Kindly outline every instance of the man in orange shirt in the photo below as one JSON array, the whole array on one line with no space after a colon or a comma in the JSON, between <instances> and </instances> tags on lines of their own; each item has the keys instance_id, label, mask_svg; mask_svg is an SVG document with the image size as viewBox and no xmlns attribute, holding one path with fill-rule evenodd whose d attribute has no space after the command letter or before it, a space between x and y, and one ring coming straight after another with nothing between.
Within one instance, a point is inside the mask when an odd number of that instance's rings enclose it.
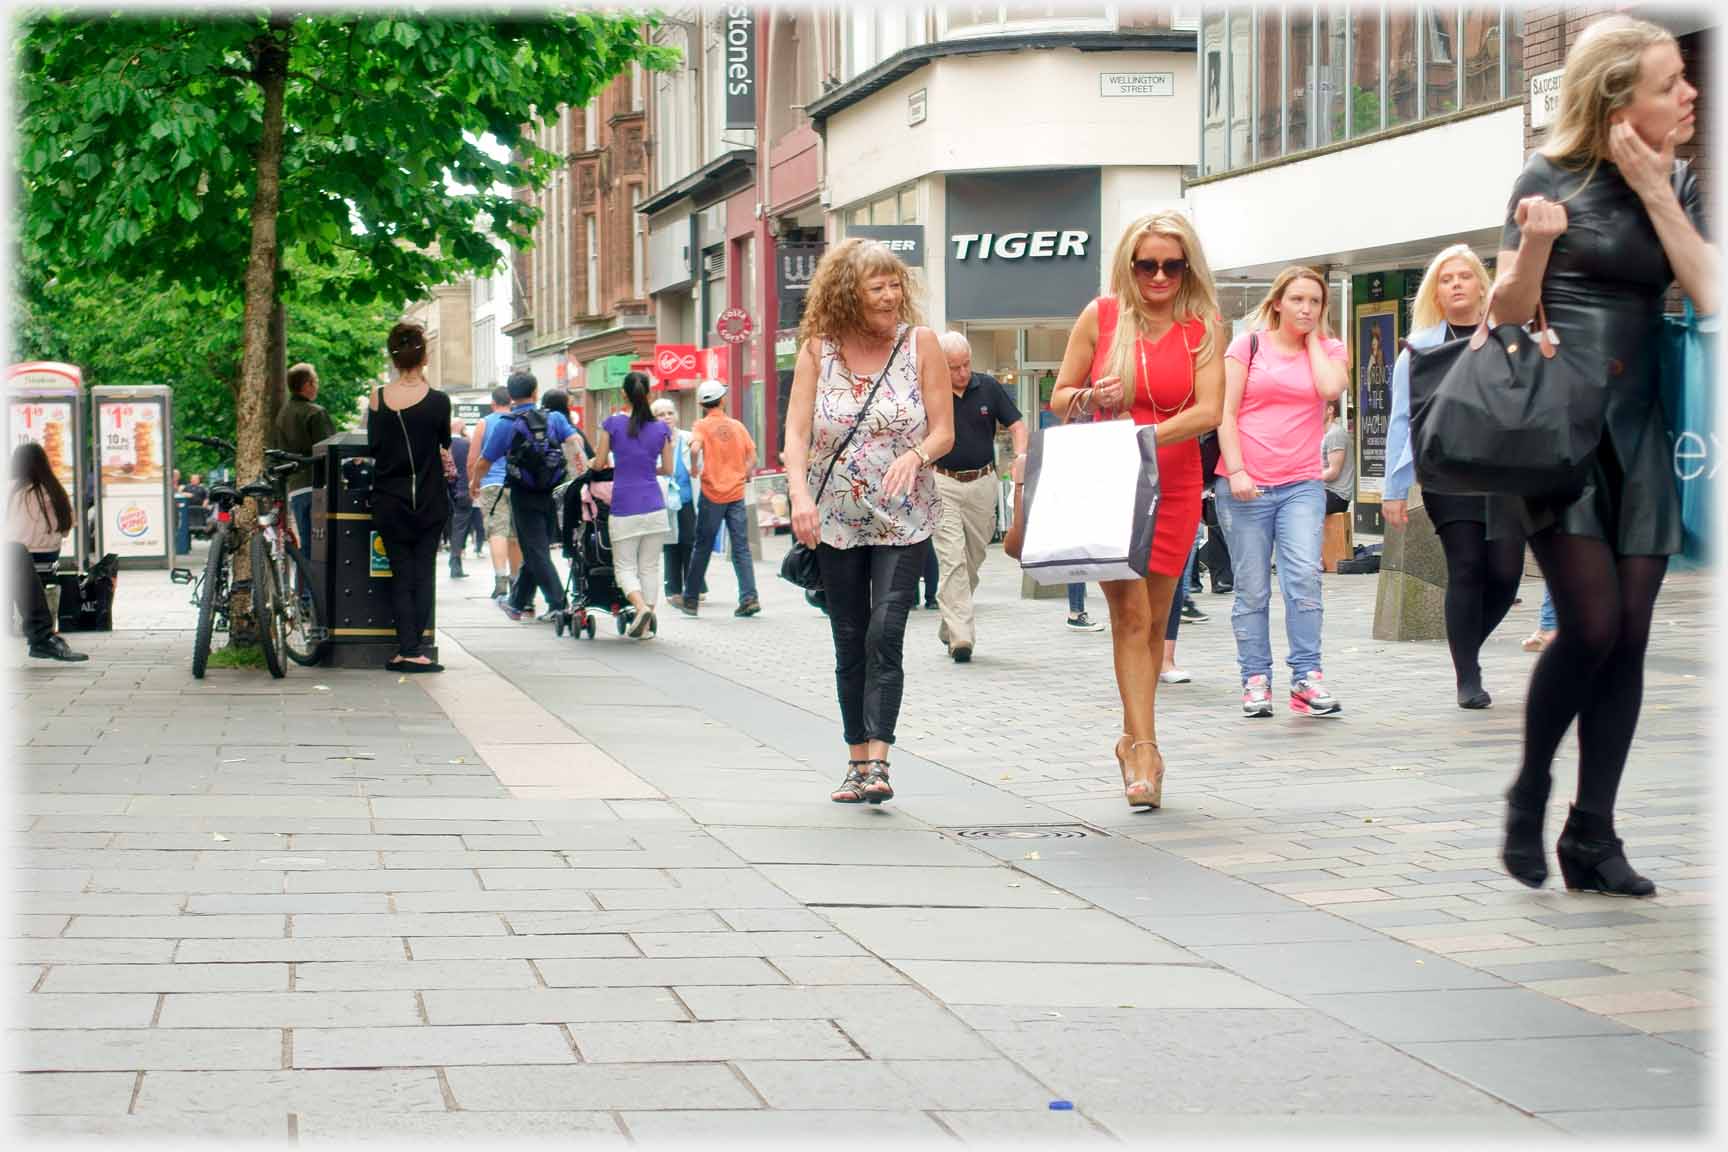
<instances>
[{"instance_id":1,"label":"man in orange shirt","mask_svg":"<svg viewBox=\"0 0 1728 1152\"><path fill-rule=\"evenodd\" d=\"M721 406L726 394L726 384L709 380L698 387L698 400L704 412L692 431L690 445L693 472L699 467L701 494L694 544L683 586L686 590L703 588L714 539L722 522L726 525L738 586L739 604L733 615L746 618L760 611L752 559L745 496L750 475L757 457L757 448L744 424L726 414ZM698 616L699 602L695 596L685 595L680 606L686 616Z\"/></svg>"}]
</instances>

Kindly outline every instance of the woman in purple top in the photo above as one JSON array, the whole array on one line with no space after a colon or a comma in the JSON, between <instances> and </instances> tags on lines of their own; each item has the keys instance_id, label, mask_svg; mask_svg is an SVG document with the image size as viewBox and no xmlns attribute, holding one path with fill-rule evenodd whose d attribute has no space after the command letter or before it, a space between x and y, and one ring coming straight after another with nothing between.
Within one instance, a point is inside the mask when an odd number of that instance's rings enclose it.
<instances>
[{"instance_id":1,"label":"woman in purple top","mask_svg":"<svg viewBox=\"0 0 1728 1152\"><path fill-rule=\"evenodd\" d=\"M654 607L660 585L661 550L669 527L664 498L657 477L672 474L674 444L671 428L653 416L648 399L649 378L642 372L630 372L622 386L631 410L613 414L602 423L593 466L614 468L613 493L609 525L616 581L633 609L628 635L637 638L652 636L656 630Z\"/></svg>"}]
</instances>

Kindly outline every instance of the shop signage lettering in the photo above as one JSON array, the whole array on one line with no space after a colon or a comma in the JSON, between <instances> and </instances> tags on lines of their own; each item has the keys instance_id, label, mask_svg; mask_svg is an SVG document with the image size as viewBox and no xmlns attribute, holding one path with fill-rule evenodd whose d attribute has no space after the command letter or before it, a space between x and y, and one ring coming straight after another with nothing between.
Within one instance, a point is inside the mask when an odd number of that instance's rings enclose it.
<instances>
[{"instance_id":1,"label":"shop signage lettering","mask_svg":"<svg viewBox=\"0 0 1728 1152\"><path fill-rule=\"evenodd\" d=\"M946 314L950 322L1055 317L1071 320L1100 290L1099 245L1093 242L1101 234L1102 176L1097 167L1033 171L949 173L945 182L945 231L936 237L945 265Z\"/></svg>"},{"instance_id":2,"label":"shop signage lettering","mask_svg":"<svg viewBox=\"0 0 1728 1152\"><path fill-rule=\"evenodd\" d=\"M859 238L872 239L881 243L902 260L908 267L921 268L924 263L924 230L922 225L854 225L847 228L847 238Z\"/></svg>"},{"instance_id":3,"label":"shop signage lettering","mask_svg":"<svg viewBox=\"0 0 1728 1152\"><path fill-rule=\"evenodd\" d=\"M1086 257L1090 234L1082 230L1044 230L1029 232L1014 232L997 235L971 233L953 235L954 257L957 261L998 259L1017 260L1028 256L1038 258Z\"/></svg>"},{"instance_id":4,"label":"shop signage lettering","mask_svg":"<svg viewBox=\"0 0 1728 1152\"><path fill-rule=\"evenodd\" d=\"M654 373L667 382L699 378L697 347L693 344L656 344L654 350Z\"/></svg>"},{"instance_id":5,"label":"shop signage lettering","mask_svg":"<svg viewBox=\"0 0 1728 1152\"><path fill-rule=\"evenodd\" d=\"M1173 96L1175 91L1175 74L1171 72L1121 73L1100 73L1101 96L1106 97L1164 97Z\"/></svg>"},{"instance_id":6,"label":"shop signage lettering","mask_svg":"<svg viewBox=\"0 0 1728 1152\"><path fill-rule=\"evenodd\" d=\"M1558 113L1560 98L1560 85L1564 70L1553 70L1530 77L1530 124L1533 131L1545 130L1552 122Z\"/></svg>"},{"instance_id":7,"label":"shop signage lettering","mask_svg":"<svg viewBox=\"0 0 1728 1152\"><path fill-rule=\"evenodd\" d=\"M726 129L754 129L756 125L756 42L753 9L743 6L728 6L726 13L725 38Z\"/></svg>"}]
</instances>

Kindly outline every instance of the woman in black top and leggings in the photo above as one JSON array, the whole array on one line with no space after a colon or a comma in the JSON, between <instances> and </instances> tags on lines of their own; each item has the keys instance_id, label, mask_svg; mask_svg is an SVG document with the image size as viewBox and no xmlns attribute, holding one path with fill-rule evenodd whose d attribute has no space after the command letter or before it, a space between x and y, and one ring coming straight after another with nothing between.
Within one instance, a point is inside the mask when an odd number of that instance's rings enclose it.
<instances>
[{"instance_id":1,"label":"woman in black top and leggings","mask_svg":"<svg viewBox=\"0 0 1728 1152\"><path fill-rule=\"evenodd\" d=\"M432 616L436 555L443 526L449 514L449 495L439 450L451 444L451 403L445 394L432 390L424 374L426 347L424 331L419 325L403 322L392 328L386 345L398 375L395 382L373 389L368 408L368 445L376 463L372 502L373 524L385 546L391 570L391 597L400 651L385 667L392 671L416 673L443 670L420 650Z\"/></svg>"},{"instance_id":2,"label":"woman in black top and leggings","mask_svg":"<svg viewBox=\"0 0 1728 1152\"><path fill-rule=\"evenodd\" d=\"M1605 428L1586 485L1575 498L1495 500L1489 518L1515 516L1528 534L1558 614L1559 634L1539 659L1528 689L1523 759L1511 790L1503 861L1511 875L1533 887L1546 878L1542 832L1553 757L1566 729L1578 720L1578 789L1556 849L1566 887L1632 896L1651 896L1656 886L1632 869L1613 827L1617 792L1637 725L1653 609L1669 559L1681 544L1680 502L1659 394L1664 295L1676 280L1703 316L1716 313L1720 296L1717 249L1706 240L1698 178L1673 152L1694 135L1696 90L1685 79L1682 57L1672 34L1656 25L1617 15L1603 18L1580 35L1565 65L1558 118L1543 149L1531 156L1512 193L1499 256L1502 273L1492 309L1497 323L1527 322L1541 302L1551 325L1573 349L1568 363L1588 366L1605 396Z\"/></svg>"}]
</instances>

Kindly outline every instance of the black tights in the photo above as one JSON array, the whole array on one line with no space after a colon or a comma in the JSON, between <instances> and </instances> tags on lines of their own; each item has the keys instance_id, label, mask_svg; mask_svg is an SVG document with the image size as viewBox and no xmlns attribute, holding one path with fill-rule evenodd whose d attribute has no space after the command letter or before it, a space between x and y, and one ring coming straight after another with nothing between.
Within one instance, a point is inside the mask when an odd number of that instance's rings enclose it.
<instances>
[{"instance_id":1,"label":"black tights","mask_svg":"<svg viewBox=\"0 0 1728 1152\"><path fill-rule=\"evenodd\" d=\"M1579 768L1575 807L1611 825L1616 796L1640 711L1645 657L1654 606L1668 564L1665 556L1618 556L1600 538L1561 534L1551 529L1530 540L1551 594L1558 621L1558 632L1539 658L1528 689L1523 757L1512 794L1525 808L1545 804L1549 792L1552 759L1572 719L1578 718Z\"/></svg>"},{"instance_id":2,"label":"black tights","mask_svg":"<svg viewBox=\"0 0 1728 1152\"><path fill-rule=\"evenodd\" d=\"M846 744L859 745L874 739L892 745L903 692L902 641L929 545L923 542L907 546L862 546L840 549L822 543L817 554L836 654L836 682Z\"/></svg>"},{"instance_id":3,"label":"black tights","mask_svg":"<svg viewBox=\"0 0 1728 1152\"><path fill-rule=\"evenodd\" d=\"M421 655L424 634L432 620L435 595L435 568L439 534L436 526L431 526L409 541L385 539L384 543L391 570L391 600L397 637L399 657L417 657Z\"/></svg>"},{"instance_id":4,"label":"black tights","mask_svg":"<svg viewBox=\"0 0 1728 1152\"><path fill-rule=\"evenodd\" d=\"M1438 530L1449 574L1444 606L1447 637L1459 690L1472 691L1481 689L1480 648L1509 611L1517 594L1523 566L1524 541L1518 536L1488 541L1483 522L1460 520L1443 524Z\"/></svg>"}]
</instances>

